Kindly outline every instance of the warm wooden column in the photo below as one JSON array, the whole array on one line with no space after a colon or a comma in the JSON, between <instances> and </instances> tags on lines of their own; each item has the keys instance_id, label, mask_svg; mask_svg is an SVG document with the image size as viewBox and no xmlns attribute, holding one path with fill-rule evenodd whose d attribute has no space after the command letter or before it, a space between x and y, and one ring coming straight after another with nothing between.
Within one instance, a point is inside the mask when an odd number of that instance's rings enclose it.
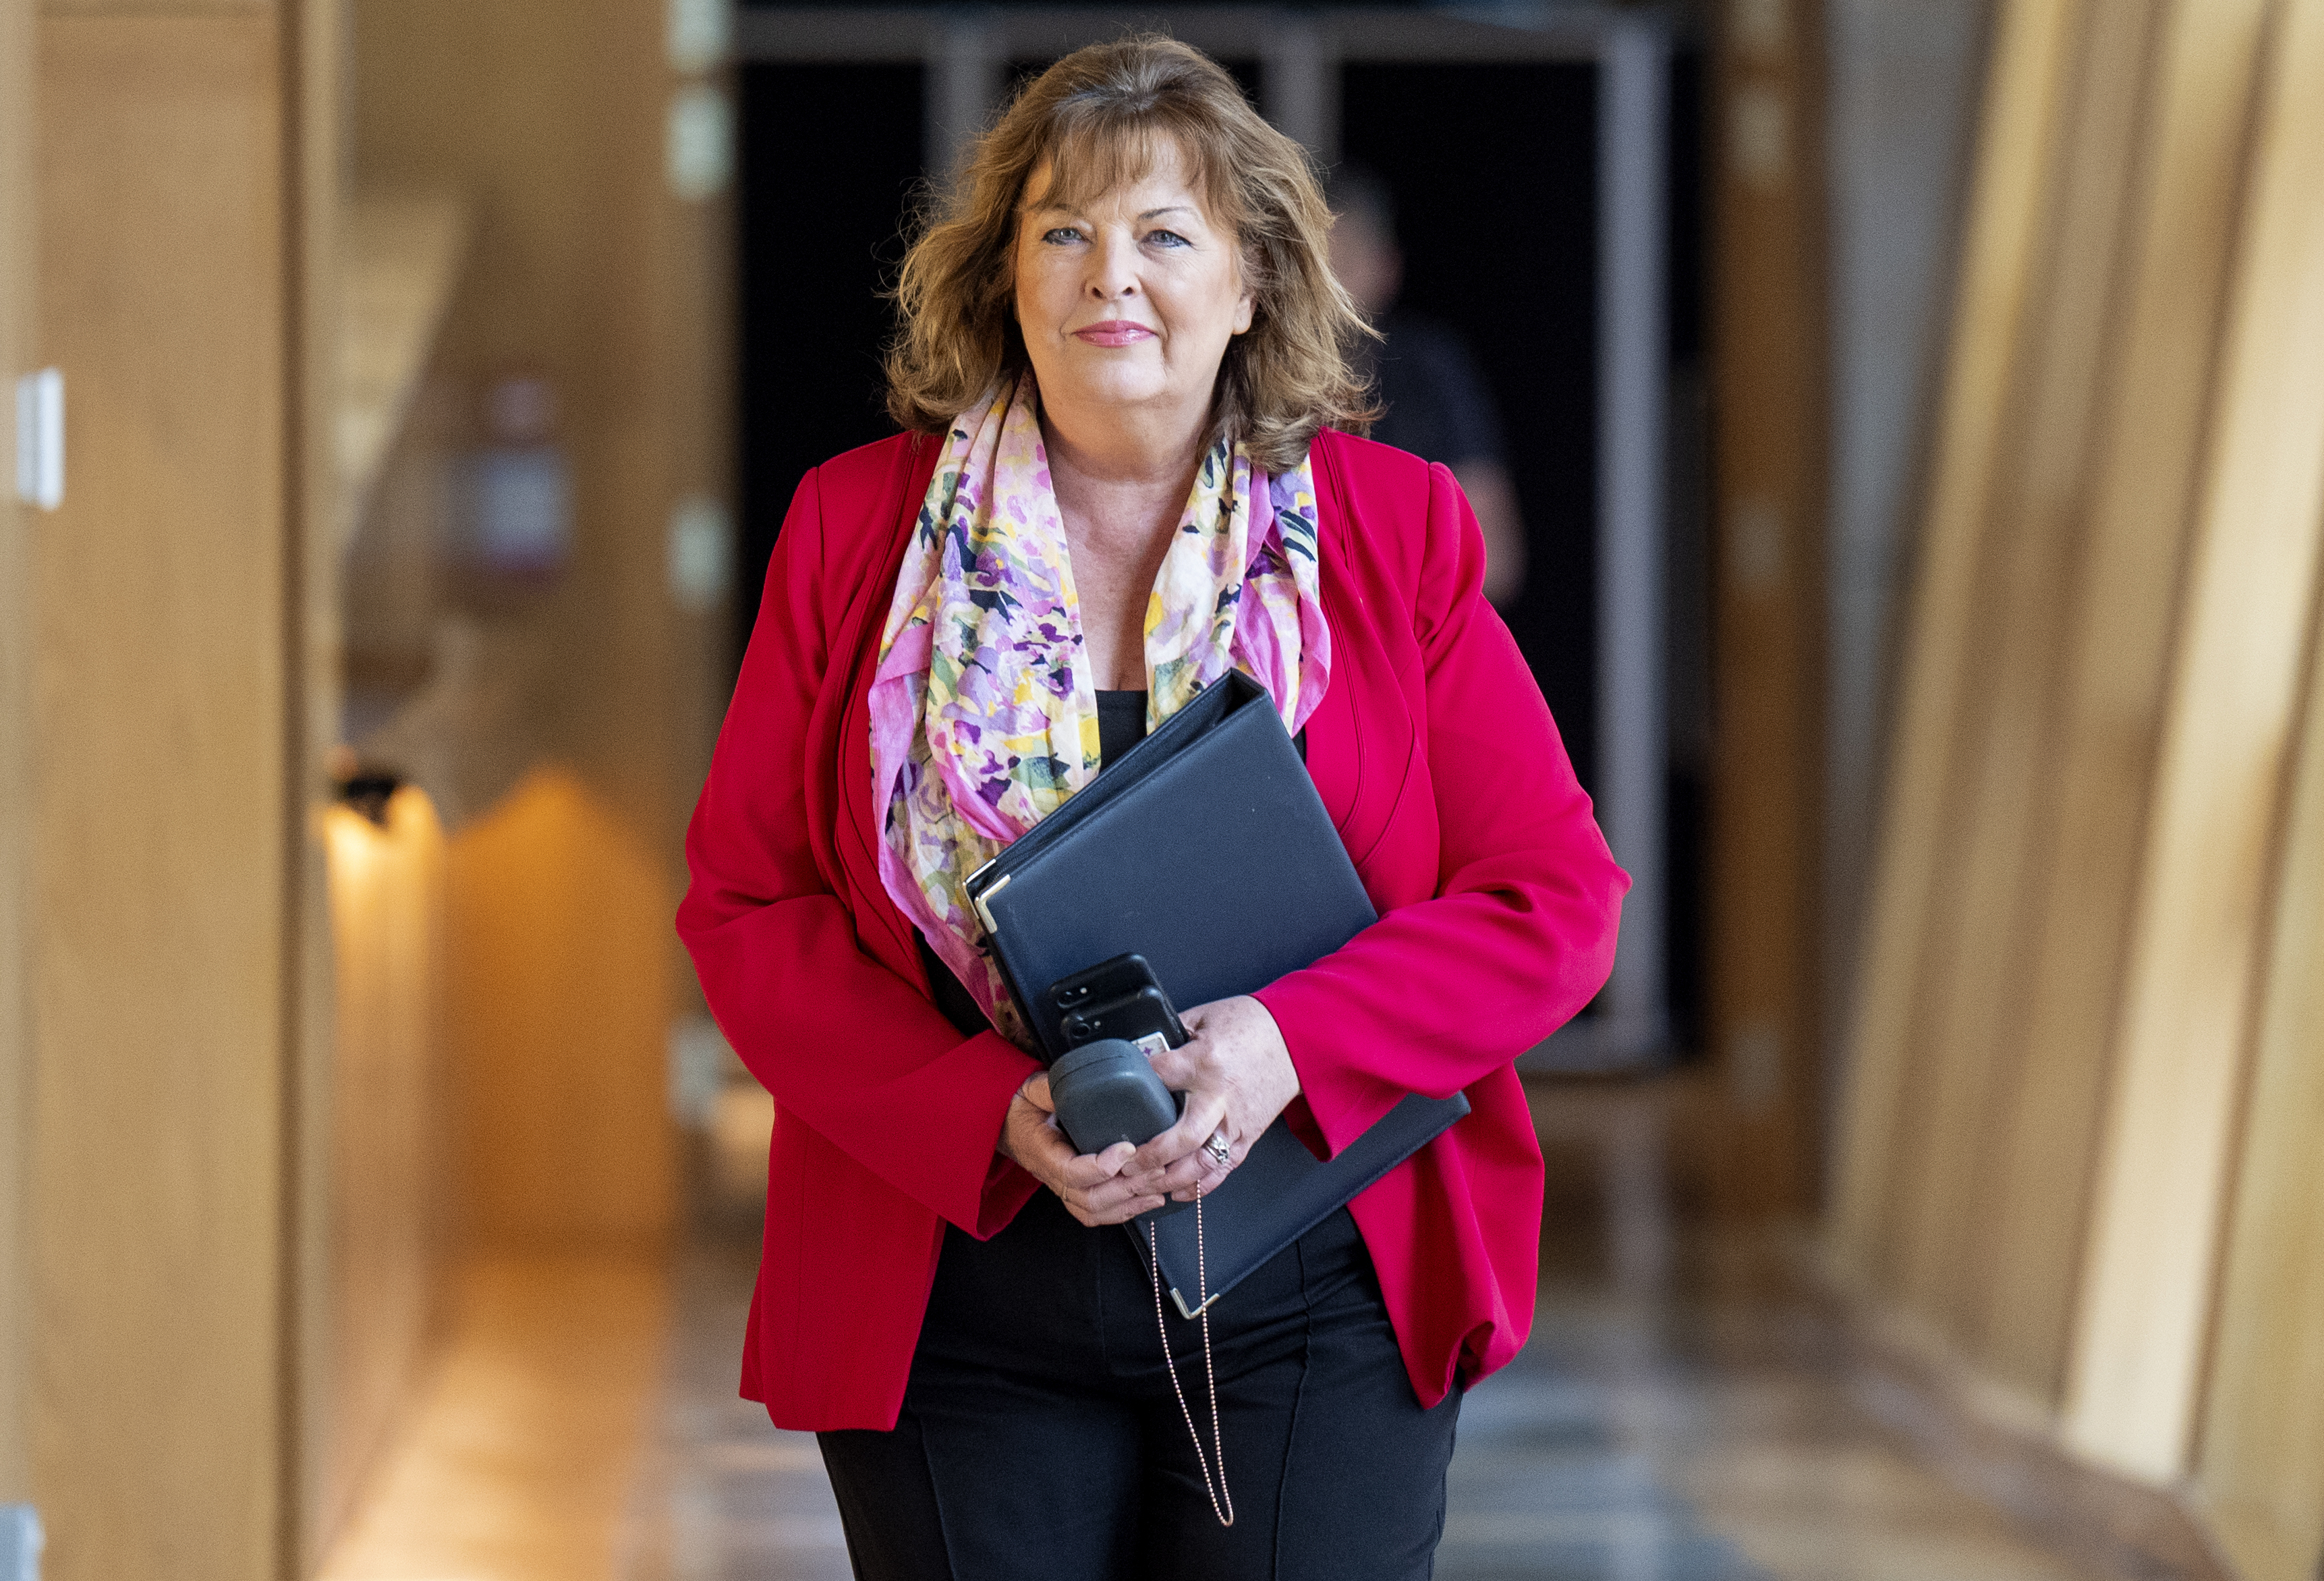
<instances>
[{"instance_id":1,"label":"warm wooden column","mask_svg":"<svg viewBox=\"0 0 2324 1581\"><path fill-rule=\"evenodd\" d=\"M442 1203L445 1197L443 977L443 838L433 809L418 787L405 786L386 805L383 826L344 806L327 812L337 1008L330 1130L334 1133L327 1296L327 1362L312 1414L321 1430L309 1443L312 1548L327 1549L354 1506L355 1493L423 1378L430 1331L441 1314Z\"/></svg>"},{"instance_id":2,"label":"warm wooden column","mask_svg":"<svg viewBox=\"0 0 2324 1581\"><path fill-rule=\"evenodd\" d=\"M1987 366L1987 393L1941 428L1867 977L1836 1240L1858 1287L1895 1302L2038 1412L2059 1409L2071 1361L2085 1236L2103 1201L2098 1173L2122 1004L2138 892L2154 857L2143 832L2172 692L2172 625L2183 601L2183 550L2204 471L2229 268L2239 223L2265 0L2183 0L2098 8L2027 0L2004 16L1978 207L1979 224L2011 201L2021 240L1991 280L1973 228L1954 343L1954 377ZM2040 104L2044 134L2020 124Z\"/></svg>"},{"instance_id":3,"label":"warm wooden column","mask_svg":"<svg viewBox=\"0 0 2324 1581\"><path fill-rule=\"evenodd\" d=\"M327 760L340 735L341 596L345 532L342 486L339 244L343 210L345 57L352 43L344 23L344 0L280 0L277 79L283 108L284 414L286 517L282 543L286 693L283 700L285 895L282 1109L285 1123L283 1334L281 1561L297 1577L313 1574L327 1539L333 1455L347 1410L337 1386L344 1367L333 1239L340 1166L335 1147L336 957L325 827L333 791Z\"/></svg>"},{"instance_id":4,"label":"warm wooden column","mask_svg":"<svg viewBox=\"0 0 2324 1581\"><path fill-rule=\"evenodd\" d=\"M2188 1469L2240 1085L2263 941L2272 841L2294 718L2324 523L2324 5L2289 4L2273 35L2213 413L2213 439L2190 549L2114 1056L2105 1148L2085 1269L2066 1420L2069 1441L2109 1465L2161 1480Z\"/></svg>"},{"instance_id":5,"label":"warm wooden column","mask_svg":"<svg viewBox=\"0 0 2324 1581\"><path fill-rule=\"evenodd\" d=\"M2006 972L1985 991L2004 1013L1983 1132L1981 1180L1955 1207L1971 1258L1951 1299L1959 1336L1997 1374L2047 1403L2061 1395L2101 1121L2104 1085L2163 705L2188 520L2200 472L2224 289L2235 237L2265 0L2174 0L2154 21L2150 91L2141 116L2139 171L2106 369L2089 400L2099 422L2080 508L2086 517L2070 597L2055 616L2064 643L2050 727L2024 754L2048 787L2010 927Z\"/></svg>"},{"instance_id":6,"label":"warm wooden column","mask_svg":"<svg viewBox=\"0 0 2324 1581\"><path fill-rule=\"evenodd\" d=\"M12 487L0 487L0 1504L29 1499L32 1492L23 1409L28 1362L29 1270L23 1246L27 1093L31 1069L31 1030L25 992L28 938L24 884L32 830L29 790L29 595L25 546L32 513L18 510ZM33 16L31 0L0 0L0 394L31 365L32 167ZM0 474L0 483L13 476L13 464Z\"/></svg>"},{"instance_id":7,"label":"warm wooden column","mask_svg":"<svg viewBox=\"0 0 2324 1581\"><path fill-rule=\"evenodd\" d=\"M261 0L52 0L39 23L39 358L66 372L69 474L63 508L32 525L33 761L32 1216L34 1488L51 1532L48 1573L65 1581L242 1580L295 1568L304 1377L293 1331L304 1319L299 1117L322 975L314 973L311 811L330 633L309 606L316 553L304 541L327 433L305 415L320 394L309 240L334 174L307 89L324 5L286 12Z\"/></svg>"},{"instance_id":8,"label":"warm wooden column","mask_svg":"<svg viewBox=\"0 0 2324 1581\"><path fill-rule=\"evenodd\" d=\"M2099 381L2112 372L2117 281L2154 5L2127 0L2104 13L2088 12L2063 110L2063 142L2076 155L2060 167L2052 186L2051 222L2007 414L2009 431L1997 455L1978 529L1983 540L1971 640L1963 653L1961 707L1955 719L1938 864L1923 931L1914 1018L1907 1037L1906 1125L1899 1128L1894 1290L1916 1308L1956 1324L1979 1289L1972 1271L1987 1247L1987 1218L1972 1209L1991 1161L1993 1122L2007 1081L2001 1040L2022 987L2016 975L2026 875L2043 857L2053 836L2046 814L2061 609L2082 540L2089 458L2105 409Z\"/></svg>"},{"instance_id":9,"label":"warm wooden column","mask_svg":"<svg viewBox=\"0 0 2324 1581\"><path fill-rule=\"evenodd\" d=\"M2220 1287L2206 1409L2195 1472L2196 1497L2246 1581L2311 1581L2324 1559L2324 649L2311 626L2303 741L2276 872L2278 884L2252 1082L2246 1107L2240 1174Z\"/></svg>"},{"instance_id":10,"label":"warm wooden column","mask_svg":"<svg viewBox=\"0 0 2324 1581\"><path fill-rule=\"evenodd\" d=\"M2249 1581L2302 1581L2324 1549L2324 1090L2316 1070L2324 746L2317 615L2324 515L2324 8L2301 0L2014 0L2003 12L1926 529L1832 1243L1840 1272L2024 1427L2121 1479L2188 1493Z\"/></svg>"},{"instance_id":11,"label":"warm wooden column","mask_svg":"<svg viewBox=\"0 0 2324 1581\"><path fill-rule=\"evenodd\" d=\"M1825 365L1820 5L1816 0L1733 0L1725 9L1717 67L1713 403L1717 439L1714 662L1717 740L1711 792L1711 1020L1713 1056L1726 1101L1718 1177L1724 1208L1744 1214L1801 1212L1814 1201L1821 1082L1814 1011L1819 998L1812 902L1820 870L1817 806L1821 750Z\"/></svg>"},{"instance_id":12,"label":"warm wooden column","mask_svg":"<svg viewBox=\"0 0 2324 1581\"><path fill-rule=\"evenodd\" d=\"M2061 98L2069 81L2079 0L2008 0L1996 18L1969 214L1957 274L1948 365L1934 420L1933 446L1913 577L1876 864L1850 1031L1830 1242L1837 1263L1851 1280L1877 1286L1890 1260L1895 1138L1911 1121L1904 1109L1929 896L1950 855L1942 837L1957 718L1977 632L1977 587L1986 505L1993 471L2006 439L2009 401L2048 213Z\"/></svg>"}]
</instances>

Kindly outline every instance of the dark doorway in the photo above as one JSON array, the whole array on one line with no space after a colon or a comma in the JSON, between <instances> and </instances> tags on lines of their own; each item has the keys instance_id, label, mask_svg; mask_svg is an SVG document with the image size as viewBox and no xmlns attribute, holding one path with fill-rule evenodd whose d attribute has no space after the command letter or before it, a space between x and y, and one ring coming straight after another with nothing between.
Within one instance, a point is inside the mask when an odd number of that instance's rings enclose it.
<instances>
[{"instance_id":1,"label":"dark doorway","mask_svg":"<svg viewBox=\"0 0 2324 1581\"><path fill-rule=\"evenodd\" d=\"M1584 62L1353 64L1343 69L1342 143L1345 156L1375 171L1394 197L1406 270L1399 309L1449 328L1465 340L1496 400L1526 530L1529 573L1508 623L1542 686L1584 786L1595 789L1597 342L1596 68Z\"/></svg>"},{"instance_id":2,"label":"dark doorway","mask_svg":"<svg viewBox=\"0 0 2324 1581\"><path fill-rule=\"evenodd\" d=\"M1213 56L1214 60L1235 79L1249 101L1256 107L1263 106L1260 62L1254 59L1220 56ZM1055 63L1056 57L1023 57L1010 60L1007 71L1007 97L1011 98L1023 85Z\"/></svg>"},{"instance_id":3,"label":"dark doorway","mask_svg":"<svg viewBox=\"0 0 2324 1581\"><path fill-rule=\"evenodd\" d=\"M787 508L805 472L835 455L896 431L885 413L880 356L893 321L881 291L901 256L903 227L923 158L923 69L918 63L760 63L740 69L738 451L739 578L737 658L754 623L769 557Z\"/></svg>"}]
</instances>

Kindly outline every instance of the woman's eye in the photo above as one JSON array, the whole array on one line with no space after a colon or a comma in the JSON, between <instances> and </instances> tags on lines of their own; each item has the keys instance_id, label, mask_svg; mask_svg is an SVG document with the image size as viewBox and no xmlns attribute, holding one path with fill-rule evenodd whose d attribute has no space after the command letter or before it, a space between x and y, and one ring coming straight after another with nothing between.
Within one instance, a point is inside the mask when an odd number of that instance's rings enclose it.
<instances>
[{"instance_id":1,"label":"woman's eye","mask_svg":"<svg viewBox=\"0 0 2324 1581\"><path fill-rule=\"evenodd\" d=\"M1053 228L1046 233L1043 238L1044 242L1052 245L1065 245L1083 239L1079 231L1073 227Z\"/></svg>"},{"instance_id":2,"label":"woman's eye","mask_svg":"<svg viewBox=\"0 0 2324 1581\"><path fill-rule=\"evenodd\" d=\"M1182 246L1190 245L1184 236L1173 231L1158 229L1148 234L1148 241L1157 245L1174 246Z\"/></svg>"}]
</instances>

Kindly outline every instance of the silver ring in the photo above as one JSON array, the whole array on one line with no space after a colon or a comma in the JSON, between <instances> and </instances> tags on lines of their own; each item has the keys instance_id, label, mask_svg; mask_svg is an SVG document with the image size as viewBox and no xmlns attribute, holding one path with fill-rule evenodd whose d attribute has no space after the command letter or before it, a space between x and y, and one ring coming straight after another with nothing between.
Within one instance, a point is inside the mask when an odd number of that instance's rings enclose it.
<instances>
[{"instance_id":1,"label":"silver ring","mask_svg":"<svg viewBox=\"0 0 2324 1581\"><path fill-rule=\"evenodd\" d=\"M1229 1166L1231 1161L1231 1150L1222 1133L1214 1132L1204 1145L1204 1151L1222 1168Z\"/></svg>"}]
</instances>

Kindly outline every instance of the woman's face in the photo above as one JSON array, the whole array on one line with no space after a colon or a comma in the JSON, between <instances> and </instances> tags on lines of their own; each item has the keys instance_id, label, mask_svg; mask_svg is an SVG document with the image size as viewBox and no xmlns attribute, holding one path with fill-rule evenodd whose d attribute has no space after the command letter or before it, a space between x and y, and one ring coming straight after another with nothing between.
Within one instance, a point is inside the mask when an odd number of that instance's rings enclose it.
<instances>
[{"instance_id":1,"label":"woman's face","mask_svg":"<svg viewBox=\"0 0 2324 1581\"><path fill-rule=\"evenodd\" d=\"M1049 204L1050 167L1042 163L1028 178L1015 254L1015 307L1045 406L1054 411L1113 410L1123 418L1192 412L1196 422L1207 415L1225 347L1252 323L1254 298L1243 286L1236 239L1213 220L1201 195L1188 184L1181 155L1167 145L1146 177L1073 210Z\"/></svg>"}]
</instances>

